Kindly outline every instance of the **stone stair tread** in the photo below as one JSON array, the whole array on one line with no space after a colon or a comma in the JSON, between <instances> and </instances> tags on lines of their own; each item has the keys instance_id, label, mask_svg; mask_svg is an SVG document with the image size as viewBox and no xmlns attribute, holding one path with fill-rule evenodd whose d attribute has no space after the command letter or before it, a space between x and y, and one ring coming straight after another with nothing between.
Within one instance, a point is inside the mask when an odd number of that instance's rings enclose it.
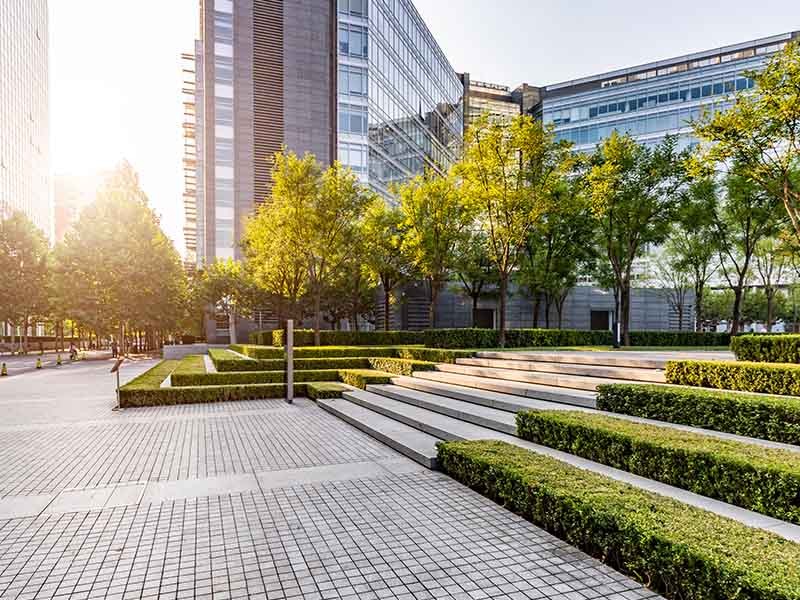
<instances>
[{"instance_id":1,"label":"stone stair tread","mask_svg":"<svg viewBox=\"0 0 800 600\"><path fill-rule=\"evenodd\" d=\"M546 410L575 411L596 414L642 424L664 427L711 437L770 448L800 453L800 446L685 425L600 410L593 408L543 400L529 399L500 393L474 389L431 381L425 381L425 391L413 386L419 382L417 378L400 376L392 379L393 386L373 386L379 388L402 387L408 389L406 396L423 393L428 403L433 404L436 397L446 397L450 402L446 405L453 410L459 410L458 402L467 403L476 403L494 410L507 411L511 414L523 410ZM485 413L486 417L493 416L493 413ZM462 412L470 412L462 407Z\"/></svg>"},{"instance_id":2,"label":"stone stair tread","mask_svg":"<svg viewBox=\"0 0 800 600\"><path fill-rule=\"evenodd\" d=\"M561 362L551 361L516 360L477 357L479 358L461 358L456 360L456 364L460 365L493 368L517 370L525 372L535 372L582 376L586 376L643 382L658 383L665 383L665 376L663 370L654 368L628 367L580 364L572 364L565 360Z\"/></svg>"},{"instance_id":3,"label":"stone stair tread","mask_svg":"<svg viewBox=\"0 0 800 600\"><path fill-rule=\"evenodd\" d=\"M416 428L376 412L343 398L317 400L317 404L325 410L333 414L399 452L428 468L436 469L436 444L440 439Z\"/></svg>"},{"instance_id":4,"label":"stone stair tread","mask_svg":"<svg viewBox=\"0 0 800 600\"><path fill-rule=\"evenodd\" d=\"M418 371L414 373L413 378L427 381L434 381L504 394L583 406L592 407L596 406L596 393L593 391L563 388L526 382L504 380L439 371Z\"/></svg>"},{"instance_id":5,"label":"stone stair tread","mask_svg":"<svg viewBox=\"0 0 800 600\"><path fill-rule=\"evenodd\" d=\"M514 435L516 434L516 417L515 413L461 400L414 390L395 385L381 384L383 385L367 385L367 391L395 400L416 406L478 425L486 427Z\"/></svg>"},{"instance_id":6,"label":"stone stair tread","mask_svg":"<svg viewBox=\"0 0 800 600\"><path fill-rule=\"evenodd\" d=\"M477 357L482 358L494 359L561 363L565 362L590 366L624 367L658 369L664 369L668 359L655 356L650 353L639 352L642 356L635 356L630 353L623 354L619 352L585 352L563 351L556 352L536 351L483 351L475 353Z\"/></svg>"},{"instance_id":7,"label":"stone stair tread","mask_svg":"<svg viewBox=\"0 0 800 600\"><path fill-rule=\"evenodd\" d=\"M619 379L603 378L579 375L570 375L488 367L482 367L445 363L437 365L437 370L445 372L506 381L512 381L559 387L589 391L595 391L598 385L620 383L631 383L628 381Z\"/></svg>"},{"instance_id":8,"label":"stone stair tread","mask_svg":"<svg viewBox=\"0 0 800 600\"><path fill-rule=\"evenodd\" d=\"M800 541L800 526L690 492L686 490L658 482L557 450L522 440L516 437L415 406L380 396L370 391L345 392L349 400L378 411L383 415L419 429L432 436L449 440L498 440L519 446L539 454L546 455L576 467L600 474L629 484L738 521L746 525L771 531L793 541Z\"/></svg>"}]
</instances>

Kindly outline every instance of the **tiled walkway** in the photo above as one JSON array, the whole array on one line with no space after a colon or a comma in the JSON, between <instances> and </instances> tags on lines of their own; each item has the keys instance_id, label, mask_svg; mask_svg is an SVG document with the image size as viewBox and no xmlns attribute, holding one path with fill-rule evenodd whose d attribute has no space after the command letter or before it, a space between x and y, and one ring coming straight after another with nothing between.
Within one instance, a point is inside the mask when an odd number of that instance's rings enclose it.
<instances>
[{"instance_id":1,"label":"tiled walkway","mask_svg":"<svg viewBox=\"0 0 800 600\"><path fill-rule=\"evenodd\" d=\"M306 401L291 406L271 401L113 411L113 391L106 364L85 364L60 372L45 370L0 380L0 415L12 414L12 421L0 417L0 598L408 598L548 598L564 600L657 598L651 592L439 473L426 471ZM148 365L125 367L131 375Z\"/></svg>"}]
</instances>

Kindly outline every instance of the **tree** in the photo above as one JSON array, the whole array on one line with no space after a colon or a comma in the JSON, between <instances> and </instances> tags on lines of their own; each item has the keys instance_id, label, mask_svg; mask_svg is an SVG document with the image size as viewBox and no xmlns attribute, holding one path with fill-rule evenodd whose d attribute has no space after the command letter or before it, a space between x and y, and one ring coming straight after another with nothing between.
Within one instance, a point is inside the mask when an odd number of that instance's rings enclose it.
<instances>
[{"instance_id":1,"label":"tree","mask_svg":"<svg viewBox=\"0 0 800 600\"><path fill-rule=\"evenodd\" d=\"M551 125L547 126L527 115L519 115L507 123L492 120L484 114L470 126L465 135L465 154L454 172L461 180L462 196L475 213L479 223L486 235L488 257L497 270L499 284L499 345L505 346L506 306L510 277L518 265L530 233L546 210L554 188L561 183L576 163L568 142L556 141Z\"/></svg>"},{"instance_id":2,"label":"tree","mask_svg":"<svg viewBox=\"0 0 800 600\"><path fill-rule=\"evenodd\" d=\"M553 196L539 222L530 232L517 276L520 285L527 290L534 302L533 317L533 326L537 328L540 303L544 299L545 327L550 327L551 308L555 306L557 314L557 327L562 327L563 307L568 294L576 285L581 271L590 269L596 254L594 240L595 223L586 200L576 180L565 180L553 190Z\"/></svg>"},{"instance_id":3,"label":"tree","mask_svg":"<svg viewBox=\"0 0 800 600\"><path fill-rule=\"evenodd\" d=\"M138 176L129 163L123 162L106 180L95 201L84 209L74 226L54 251L53 294L60 310L76 321L82 329L97 336L110 334L117 330L124 353L127 339L135 339L143 346L157 345L166 333L177 327L183 315L187 286L179 255L160 227L158 218L148 205L147 198L139 184Z\"/></svg>"},{"instance_id":4,"label":"tree","mask_svg":"<svg viewBox=\"0 0 800 600\"><path fill-rule=\"evenodd\" d=\"M390 329L390 317L391 293L408 278L409 266L402 250L403 228L403 215L398 207L389 206L383 199L376 198L369 206L360 227L360 236L363 246L364 264L370 276L381 285L383 293L383 327L386 332Z\"/></svg>"},{"instance_id":5,"label":"tree","mask_svg":"<svg viewBox=\"0 0 800 600\"><path fill-rule=\"evenodd\" d=\"M683 330L688 294L692 287L692 273L688 269L681 254L677 252L672 244L668 242L661 254L654 259L655 271L655 281L659 289L669 305L675 310L678 316L678 330Z\"/></svg>"},{"instance_id":6,"label":"tree","mask_svg":"<svg viewBox=\"0 0 800 600\"><path fill-rule=\"evenodd\" d=\"M772 58L763 71L746 73L755 83L755 90L743 90L735 95L732 107L723 111L709 111L693 124L695 133L704 143L697 166L709 169L721 164L737 164L740 175L760 188L762 192L782 203L797 235L800 236L800 45L793 41Z\"/></svg>"},{"instance_id":7,"label":"tree","mask_svg":"<svg viewBox=\"0 0 800 600\"><path fill-rule=\"evenodd\" d=\"M724 290L713 290L703 296L703 303L702 312L706 320L718 323L723 320L730 321L733 310L734 295L731 289Z\"/></svg>"},{"instance_id":8,"label":"tree","mask_svg":"<svg viewBox=\"0 0 800 600\"><path fill-rule=\"evenodd\" d=\"M227 317L230 335L230 343L237 344L236 324L238 316L246 316L253 307L253 300L255 293L253 282L248 276L241 262L232 259L222 260L218 259L204 270L197 291L199 298L208 305L212 306Z\"/></svg>"},{"instance_id":9,"label":"tree","mask_svg":"<svg viewBox=\"0 0 800 600\"><path fill-rule=\"evenodd\" d=\"M704 319L703 313L705 288L719 267L718 257L719 247L714 218L718 203L717 185L712 178L705 178L691 183L678 213L676 224L667 242L668 252L676 262L675 266L677 270L688 272L695 295L695 330L700 332Z\"/></svg>"},{"instance_id":10,"label":"tree","mask_svg":"<svg viewBox=\"0 0 800 600\"><path fill-rule=\"evenodd\" d=\"M472 210L462 201L453 176L441 176L429 170L398 187L396 191L403 219L404 234L401 248L413 269L427 282L429 297L429 321L432 327L436 328L436 304L440 293L447 281L455 262L455 248L464 237L473 221Z\"/></svg>"},{"instance_id":11,"label":"tree","mask_svg":"<svg viewBox=\"0 0 800 600\"><path fill-rule=\"evenodd\" d=\"M618 306L617 320L620 326L622 340L626 346L630 345L630 309L633 263L642 256L648 246L664 243L680 203L680 191L684 183L683 163L686 156L676 151L676 139L669 136L653 148L639 144L628 135L620 135L615 131L600 144L589 160L586 183L598 225L599 244L605 251L613 275L614 291Z\"/></svg>"},{"instance_id":12,"label":"tree","mask_svg":"<svg viewBox=\"0 0 800 600\"><path fill-rule=\"evenodd\" d=\"M731 333L736 334L739 330L744 289L751 272L753 258L757 247L761 240L777 234L781 227L784 216L781 208L768 193L748 178L741 175L735 167L728 175L725 182L726 190L726 197L715 212L714 217L722 273L734 295Z\"/></svg>"},{"instance_id":13,"label":"tree","mask_svg":"<svg viewBox=\"0 0 800 600\"><path fill-rule=\"evenodd\" d=\"M790 264L790 253L788 248L780 243L779 238L763 238L756 246L755 254L756 268L766 300L766 312L764 320L767 332L771 332L775 316L775 310L776 298L781 285L785 282L785 276Z\"/></svg>"},{"instance_id":14,"label":"tree","mask_svg":"<svg viewBox=\"0 0 800 600\"><path fill-rule=\"evenodd\" d=\"M486 235L480 230L470 232L461 239L455 248L454 269L464 293L471 298L472 306L471 326L475 328L477 320L478 302L486 293L488 287L497 285L497 276L493 263L489 260L486 250Z\"/></svg>"},{"instance_id":15,"label":"tree","mask_svg":"<svg viewBox=\"0 0 800 600\"><path fill-rule=\"evenodd\" d=\"M14 212L6 219L0 219L0 299L0 322L9 322L12 326L12 345L13 347L15 326L22 327L21 347L26 350L29 325L31 317L45 317L48 312L49 245L43 233L21 212Z\"/></svg>"}]
</instances>

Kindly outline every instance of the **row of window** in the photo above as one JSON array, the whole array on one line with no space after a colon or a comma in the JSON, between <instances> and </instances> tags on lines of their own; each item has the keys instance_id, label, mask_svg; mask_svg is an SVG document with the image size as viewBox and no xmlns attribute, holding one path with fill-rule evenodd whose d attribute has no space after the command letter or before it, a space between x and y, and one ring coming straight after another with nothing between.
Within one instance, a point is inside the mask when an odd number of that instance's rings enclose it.
<instances>
[{"instance_id":1,"label":"row of window","mask_svg":"<svg viewBox=\"0 0 800 600\"><path fill-rule=\"evenodd\" d=\"M709 97L722 95L751 88L755 85L754 79L739 77L678 89L665 90L634 98L618 99L614 102L590 106L585 106L557 111L545 111L544 120L559 125L622 113L653 108L657 106L691 101Z\"/></svg>"},{"instance_id":2,"label":"row of window","mask_svg":"<svg viewBox=\"0 0 800 600\"><path fill-rule=\"evenodd\" d=\"M368 0L338 0L338 12L341 14L366 17L368 13Z\"/></svg>"},{"instance_id":3,"label":"row of window","mask_svg":"<svg viewBox=\"0 0 800 600\"><path fill-rule=\"evenodd\" d=\"M366 27L345 23L340 23L338 40L339 46L339 52L341 55L362 58L367 58L368 54L368 31Z\"/></svg>"},{"instance_id":4,"label":"row of window","mask_svg":"<svg viewBox=\"0 0 800 600\"><path fill-rule=\"evenodd\" d=\"M577 145L596 144L610 136L612 132L627 133L634 136L653 134L677 133L681 129L688 127L690 122L697 119L701 116L702 107L694 107L632 118L627 118L615 122L596 125L590 125L561 130L556 132L556 137L561 140L567 140ZM730 103L722 103L714 106L716 110L723 110L728 107Z\"/></svg>"}]
</instances>

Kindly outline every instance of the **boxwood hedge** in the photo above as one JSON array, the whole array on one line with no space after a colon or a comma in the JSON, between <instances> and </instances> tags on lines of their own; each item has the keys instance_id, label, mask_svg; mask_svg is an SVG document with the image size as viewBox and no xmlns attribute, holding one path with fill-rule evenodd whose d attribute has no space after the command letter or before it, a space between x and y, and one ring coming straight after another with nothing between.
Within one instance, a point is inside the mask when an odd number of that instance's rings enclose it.
<instances>
[{"instance_id":1,"label":"boxwood hedge","mask_svg":"<svg viewBox=\"0 0 800 600\"><path fill-rule=\"evenodd\" d=\"M666 366L665 375L667 383L692 386L782 395L800 396L800 365L723 361L685 361L669 361Z\"/></svg>"},{"instance_id":2,"label":"boxwood hedge","mask_svg":"<svg viewBox=\"0 0 800 600\"><path fill-rule=\"evenodd\" d=\"M241 385L203 386L132 389L120 390L120 404L123 408L134 407L223 402L260 399L283 398L286 394L286 386L282 384L249 384ZM294 395L303 396L307 395L306 384L297 382L294 386Z\"/></svg>"},{"instance_id":3,"label":"boxwood hedge","mask_svg":"<svg viewBox=\"0 0 800 600\"><path fill-rule=\"evenodd\" d=\"M164 381L173 372L180 362L179 360L164 360L135 378L120 388L121 392L123 390L133 391L143 389L158 388Z\"/></svg>"},{"instance_id":4,"label":"boxwood hedge","mask_svg":"<svg viewBox=\"0 0 800 600\"><path fill-rule=\"evenodd\" d=\"M734 336L731 342L731 348L738 360L749 361L785 363L800 363L800 335L790 334L780 335L744 335Z\"/></svg>"},{"instance_id":5,"label":"boxwood hedge","mask_svg":"<svg viewBox=\"0 0 800 600\"><path fill-rule=\"evenodd\" d=\"M282 348L277 348L269 346L258 346L238 344L230 344L230 349L251 358L260 359L280 359L284 357L284 352Z\"/></svg>"},{"instance_id":6,"label":"boxwood hedge","mask_svg":"<svg viewBox=\"0 0 800 600\"><path fill-rule=\"evenodd\" d=\"M202 355L189 355L180 359L172 375L189 375L204 374L206 371L205 361Z\"/></svg>"},{"instance_id":7,"label":"boxwood hedge","mask_svg":"<svg viewBox=\"0 0 800 600\"><path fill-rule=\"evenodd\" d=\"M339 383L331 382L314 382L307 384L307 394L310 399L315 400L330 398L339 398L348 388Z\"/></svg>"},{"instance_id":8,"label":"boxwood hedge","mask_svg":"<svg viewBox=\"0 0 800 600\"><path fill-rule=\"evenodd\" d=\"M339 375L342 382L357 388L365 389L367 385L385 384L390 383L395 374L367 369L348 369L340 371Z\"/></svg>"},{"instance_id":9,"label":"boxwood hedge","mask_svg":"<svg viewBox=\"0 0 800 600\"><path fill-rule=\"evenodd\" d=\"M800 401L791 397L758 395L737 392L639 384L599 385L596 407L601 410L703 428L772 441L800 445Z\"/></svg>"},{"instance_id":10,"label":"boxwood hedge","mask_svg":"<svg viewBox=\"0 0 800 600\"><path fill-rule=\"evenodd\" d=\"M375 346L388 345L393 346L423 344L423 331L336 331L322 330L320 334L320 346ZM314 330L307 329L294 329L294 346L314 346ZM285 330L275 330L270 332L271 341L267 341L265 336L257 336L252 339L258 339L260 343L282 346L285 344Z\"/></svg>"},{"instance_id":11,"label":"boxwood hedge","mask_svg":"<svg viewBox=\"0 0 800 600\"><path fill-rule=\"evenodd\" d=\"M558 537L674 599L699 599L798 600L800 596L800 546L766 531L748 527L737 522L563 463L502 442L441 442L438 447L438 460L441 469L456 479L500 503Z\"/></svg>"},{"instance_id":12,"label":"boxwood hedge","mask_svg":"<svg viewBox=\"0 0 800 600\"><path fill-rule=\"evenodd\" d=\"M397 350L397 357L401 358L417 360L438 363L455 363L456 359L461 358L471 358L476 354L472 351L466 350L435 348L413 347L404 347Z\"/></svg>"},{"instance_id":13,"label":"boxwood hedge","mask_svg":"<svg viewBox=\"0 0 800 600\"><path fill-rule=\"evenodd\" d=\"M172 373L171 384L177 387L219 385L258 384L277 383L285 383L285 371L261 371L227 372L196 374L182 374L177 372ZM318 370L298 370L294 372L294 382L335 381L339 381L338 370L334 369Z\"/></svg>"},{"instance_id":14,"label":"boxwood hedge","mask_svg":"<svg viewBox=\"0 0 800 600\"><path fill-rule=\"evenodd\" d=\"M396 358L368 358L370 367L376 370L395 374L408 376L412 375L414 371L428 371L435 370L435 364L431 362Z\"/></svg>"},{"instance_id":15,"label":"boxwood hedge","mask_svg":"<svg viewBox=\"0 0 800 600\"><path fill-rule=\"evenodd\" d=\"M597 462L787 521L800 523L800 452L768 448L654 425L637 423L608 416L567 411L525 411L517 413L517 431L521 438Z\"/></svg>"}]
</instances>

